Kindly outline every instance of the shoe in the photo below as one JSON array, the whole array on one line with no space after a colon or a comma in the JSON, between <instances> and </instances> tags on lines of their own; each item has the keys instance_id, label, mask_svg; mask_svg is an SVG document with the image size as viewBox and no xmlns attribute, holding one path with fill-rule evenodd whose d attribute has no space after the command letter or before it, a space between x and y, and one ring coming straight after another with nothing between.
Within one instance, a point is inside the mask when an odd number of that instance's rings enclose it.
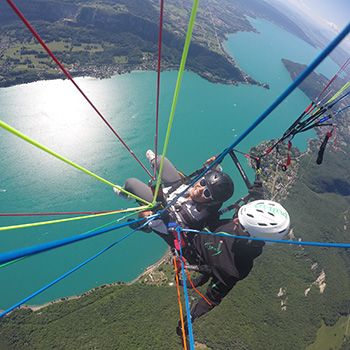
<instances>
[{"instance_id":1,"label":"shoe","mask_svg":"<svg viewBox=\"0 0 350 350\"><path fill-rule=\"evenodd\" d=\"M128 199L129 199L129 196L125 193L123 192L119 189L115 187L113 187L113 190L116 195L123 198Z\"/></svg>"},{"instance_id":2,"label":"shoe","mask_svg":"<svg viewBox=\"0 0 350 350\"><path fill-rule=\"evenodd\" d=\"M155 158L155 153L151 150L147 150L146 154L146 158L148 159L151 164L152 162Z\"/></svg>"}]
</instances>

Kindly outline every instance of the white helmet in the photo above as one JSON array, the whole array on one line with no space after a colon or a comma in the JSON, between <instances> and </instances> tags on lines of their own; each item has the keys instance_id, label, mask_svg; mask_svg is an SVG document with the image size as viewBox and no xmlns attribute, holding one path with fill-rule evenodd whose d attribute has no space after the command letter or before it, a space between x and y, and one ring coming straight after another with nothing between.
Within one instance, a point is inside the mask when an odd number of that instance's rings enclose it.
<instances>
[{"instance_id":1,"label":"white helmet","mask_svg":"<svg viewBox=\"0 0 350 350\"><path fill-rule=\"evenodd\" d=\"M288 234L290 227L290 218L288 212L277 202L266 200L256 200L243 206L239 209L238 216L239 221L243 228L253 237L266 238L281 239Z\"/></svg>"}]
</instances>

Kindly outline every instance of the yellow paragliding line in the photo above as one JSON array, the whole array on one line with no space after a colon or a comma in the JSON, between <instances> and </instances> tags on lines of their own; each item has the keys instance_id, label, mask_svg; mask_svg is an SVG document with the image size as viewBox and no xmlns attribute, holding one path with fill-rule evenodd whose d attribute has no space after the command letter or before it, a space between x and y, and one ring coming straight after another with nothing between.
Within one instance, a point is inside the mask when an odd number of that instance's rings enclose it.
<instances>
[{"instance_id":1,"label":"yellow paragliding line","mask_svg":"<svg viewBox=\"0 0 350 350\"><path fill-rule=\"evenodd\" d=\"M126 209L118 210L111 212L92 215L82 216L70 218L61 219L48 221L37 222L25 224L16 225L0 227L0 231L4 231L17 229L24 228L34 227L52 224L61 223L80 220L88 219L98 217L122 213L144 211L142 210L150 209L150 206L142 206L140 207L130 208Z\"/></svg>"},{"instance_id":2,"label":"yellow paragliding line","mask_svg":"<svg viewBox=\"0 0 350 350\"><path fill-rule=\"evenodd\" d=\"M114 184L111 182L101 177L81 166L62 156L34 140L4 122L0 119L0 127L15 135L38 148L70 165L79 170L89 175L106 184L116 188L122 192L142 203L147 204L145 205L150 205L150 203L143 199L127 191L118 185Z\"/></svg>"},{"instance_id":3,"label":"yellow paragliding line","mask_svg":"<svg viewBox=\"0 0 350 350\"><path fill-rule=\"evenodd\" d=\"M87 232L85 233L90 233L96 230L98 230L106 227L109 226L114 223L117 223L139 212L141 210L138 210L133 213L130 213L108 223L98 227L94 228L94 229ZM28 256L26 257L18 258L18 259L2 264L0 264L0 269L3 268L4 268L15 263L17 263L27 258L28 258ZM140 209L140 208L141 207L137 208Z\"/></svg>"},{"instance_id":4,"label":"yellow paragliding line","mask_svg":"<svg viewBox=\"0 0 350 350\"><path fill-rule=\"evenodd\" d=\"M328 100L325 104L326 105L333 101L344 91L350 86L350 82L347 82L339 91Z\"/></svg>"},{"instance_id":5,"label":"yellow paragliding line","mask_svg":"<svg viewBox=\"0 0 350 350\"><path fill-rule=\"evenodd\" d=\"M164 160L169 142L171 129L172 127L175 112L179 93L180 89L186 62L194 25L197 12L198 8L198 4L199 0L194 0L191 14L188 27L183 51L179 70L175 89L173 99L169 120L166 135L162 154L160 163L158 176L154 193L154 196L152 204L155 205L161 182L161 177L163 169Z\"/></svg>"}]
</instances>

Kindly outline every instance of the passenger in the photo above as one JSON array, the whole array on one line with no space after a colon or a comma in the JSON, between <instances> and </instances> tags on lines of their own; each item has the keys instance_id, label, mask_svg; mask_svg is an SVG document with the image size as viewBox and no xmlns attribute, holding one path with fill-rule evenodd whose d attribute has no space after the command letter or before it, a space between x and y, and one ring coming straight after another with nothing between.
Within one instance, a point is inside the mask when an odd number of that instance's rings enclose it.
<instances>
[{"instance_id":1,"label":"passenger","mask_svg":"<svg viewBox=\"0 0 350 350\"><path fill-rule=\"evenodd\" d=\"M224 202L230 198L234 191L234 185L229 175L222 172L220 167L208 172L187 191L178 198L166 211L161 219L154 220L149 223L148 227L143 229L149 232L152 230L159 235L174 249L174 238L172 234L169 234L168 226L176 224L185 228L203 229L208 223L217 221L219 217L218 211ZM159 198L165 206L169 203L186 189L190 183L189 179L180 174L178 171L168 159L164 158L163 169L161 177L162 185ZM124 189L149 202L153 202L153 193L152 188L136 178L130 178L125 181ZM153 168L155 165L155 156L153 152L149 150L145 153ZM152 211L146 211L140 214L143 218L152 214ZM119 195L125 197L125 195L114 187L114 191ZM206 165L213 161L216 157L213 157L206 162ZM157 158L157 169L160 163L160 158ZM141 226L138 222L134 227Z\"/></svg>"}]
</instances>

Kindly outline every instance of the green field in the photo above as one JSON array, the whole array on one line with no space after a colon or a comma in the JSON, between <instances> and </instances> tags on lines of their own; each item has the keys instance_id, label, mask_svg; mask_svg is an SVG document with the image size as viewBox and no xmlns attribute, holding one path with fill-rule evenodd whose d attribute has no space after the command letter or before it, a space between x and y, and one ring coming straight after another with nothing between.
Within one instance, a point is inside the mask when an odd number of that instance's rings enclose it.
<instances>
[{"instance_id":1,"label":"green field","mask_svg":"<svg viewBox=\"0 0 350 350\"><path fill-rule=\"evenodd\" d=\"M323 323L317 333L317 337L315 342L311 345L306 348L306 350L331 350L329 349L338 350L344 345L344 341L350 338L350 314L348 317L344 316L339 319L334 326L327 326Z\"/></svg>"}]
</instances>

